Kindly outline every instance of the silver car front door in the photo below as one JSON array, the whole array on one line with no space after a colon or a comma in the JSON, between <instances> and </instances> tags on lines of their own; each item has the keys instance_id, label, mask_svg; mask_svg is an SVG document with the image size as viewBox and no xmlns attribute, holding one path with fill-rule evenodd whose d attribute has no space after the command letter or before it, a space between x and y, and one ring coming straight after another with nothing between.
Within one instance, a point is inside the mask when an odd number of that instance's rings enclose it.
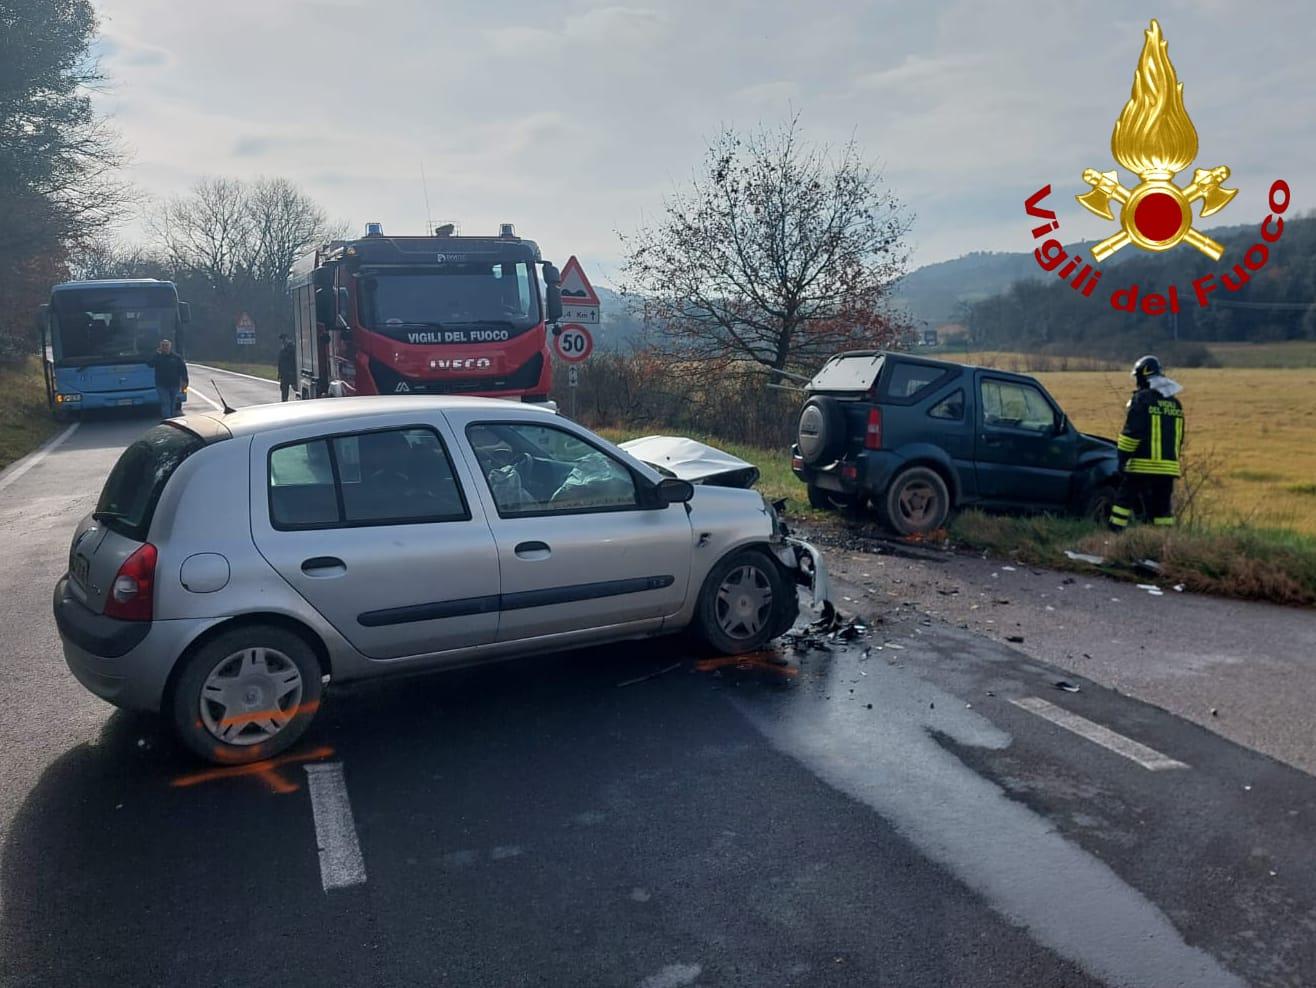
<instances>
[{"instance_id":1,"label":"silver car front door","mask_svg":"<svg viewBox=\"0 0 1316 988\"><path fill-rule=\"evenodd\" d=\"M366 656L383 659L490 644L495 640L498 618L499 573L497 551L480 500L467 496L460 467L454 464L446 425L406 423L391 427L326 435L258 435L252 447L252 530L257 548L282 577Z\"/></svg>"},{"instance_id":2,"label":"silver car front door","mask_svg":"<svg viewBox=\"0 0 1316 988\"><path fill-rule=\"evenodd\" d=\"M691 525L684 504L648 507L643 481L626 463L591 442L589 434L556 422L470 421L465 431L469 451L485 481L479 491L490 518L501 564L502 586L499 642L639 623L677 613L687 598L692 551Z\"/></svg>"}]
</instances>

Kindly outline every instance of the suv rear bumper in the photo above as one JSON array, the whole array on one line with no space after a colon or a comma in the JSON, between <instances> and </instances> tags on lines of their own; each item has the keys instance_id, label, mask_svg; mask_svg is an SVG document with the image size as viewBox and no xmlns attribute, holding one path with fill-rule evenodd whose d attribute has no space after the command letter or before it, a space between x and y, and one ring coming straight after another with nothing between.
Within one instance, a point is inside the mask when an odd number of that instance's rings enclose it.
<instances>
[{"instance_id":1,"label":"suv rear bumper","mask_svg":"<svg viewBox=\"0 0 1316 988\"><path fill-rule=\"evenodd\" d=\"M823 467L815 467L805 464L799 454L798 446L792 446L792 471L804 483L830 492L849 496L862 493L869 494L883 492L903 461L892 452L881 450L866 450L843 458Z\"/></svg>"},{"instance_id":2,"label":"suv rear bumper","mask_svg":"<svg viewBox=\"0 0 1316 988\"><path fill-rule=\"evenodd\" d=\"M66 663L76 679L89 691L119 707L155 712L160 710L166 683L176 661L190 642L207 627L214 623L213 619L141 622L116 619L92 612L68 590L69 577L65 576L54 587L53 608Z\"/></svg>"}]
</instances>

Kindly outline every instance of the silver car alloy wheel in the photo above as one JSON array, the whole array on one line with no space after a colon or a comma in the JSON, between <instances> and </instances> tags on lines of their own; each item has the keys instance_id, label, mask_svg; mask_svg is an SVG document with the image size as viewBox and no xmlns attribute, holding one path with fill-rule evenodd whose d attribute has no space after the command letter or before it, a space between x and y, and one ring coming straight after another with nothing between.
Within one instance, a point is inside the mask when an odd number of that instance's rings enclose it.
<instances>
[{"instance_id":1,"label":"silver car alloy wheel","mask_svg":"<svg viewBox=\"0 0 1316 988\"><path fill-rule=\"evenodd\" d=\"M733 639L748 639L756 635L769 620L773 604L773 595L768 576L757 566L745 565L736 568L727 574L717 592L716 615L721 630Z\"/></svg>"},{"instance_id":2,"label":"silver car alloy wheel","mask_svg":"<svg viewBox=\"0 0 1316 988\"><path fill-rule=\"evenodd\" d=\"M284 729L297 713L303 694L302 675L296 664L284 653L272 648L253 646L230 654L216 663L203 684L199 700L200 718L207 730L219 741L236 746L248 746L268 741Z\"/></svg>"}]
</instances>

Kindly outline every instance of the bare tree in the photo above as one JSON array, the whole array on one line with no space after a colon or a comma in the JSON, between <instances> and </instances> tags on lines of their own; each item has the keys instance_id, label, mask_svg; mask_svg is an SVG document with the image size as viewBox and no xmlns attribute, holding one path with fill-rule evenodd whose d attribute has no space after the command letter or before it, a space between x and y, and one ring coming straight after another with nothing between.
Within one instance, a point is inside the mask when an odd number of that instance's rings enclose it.
<instances>
[{"instance_id":1,"label":"bare tree","mask_svg":"<svg viewBox=\"0 0 1316 988\"><path fill-rule=\"evenodd\" d=\"M148 222L173 266L180 271L194 272L205 276L213 290L220 291L230 289L250 274L248 266L254 253L252 219L245 187L239 180L219 177L209 177L199 180L188 194L168 199Z\"/></svg>"},{"instance_id":2,"label":"bare tree","mask_svg":"<svg viewBox=\"0 0 1316 988\"><path fill-rule=\"evenodd\" d=\"M281 291L294 261L310 247L323 242L330 236L330 227L324 210L286 178L261 178L247 188L247 210L251 226L250 267L256 282L275 287Z\"/></svg>"},{"instance_id":3,"label":"bare tree","mask_svg":"<svg viewBox=\"0 0 1316 988\"><path fill-rule=\"evenodd\" d=\"M888 289L903 271L908 254L902 242L910 220L852 141L838 149L803 144L797 116L780 128L743 136L728 128L715 142L689 188L666 199L662 221L623 238L625 292L640 298L646 321L659 328L661 345L673 355L695 362L751 361L776 372L815 361L843 347L890 343L899 333L886 305Z\"/></svg>"}]
</instances>

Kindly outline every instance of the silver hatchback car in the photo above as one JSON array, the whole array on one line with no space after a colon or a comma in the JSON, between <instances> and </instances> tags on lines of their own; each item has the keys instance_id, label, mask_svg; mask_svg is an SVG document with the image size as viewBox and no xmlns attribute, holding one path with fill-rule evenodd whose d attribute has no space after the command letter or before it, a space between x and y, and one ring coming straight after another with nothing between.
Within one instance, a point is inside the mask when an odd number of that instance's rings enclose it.
<instances>
[{"instance_id":1,"label":"silver hatchback car","mask_svg":"<svg viewBox=\"0 0 1316 988\"><path fill-rule=\"evenodd\" d=\"M755 491L693 485L661 474L598 436L544 409L492 399L359 397L261 406L231 413L190 415L162 423L126 449L108 478L95 511L79 524L70 549L68 574L55 587L54 611L69 669L87 689L121 707L162 712L191 751L219 763L267 758L294 743L314 718L325 684L419 669L452 667L693 628L719 652L753 651L789 628L798 615L797 582L826 597L826 571L817 550L789 536L771 506Z\"/></svg>"}]
</instances>

